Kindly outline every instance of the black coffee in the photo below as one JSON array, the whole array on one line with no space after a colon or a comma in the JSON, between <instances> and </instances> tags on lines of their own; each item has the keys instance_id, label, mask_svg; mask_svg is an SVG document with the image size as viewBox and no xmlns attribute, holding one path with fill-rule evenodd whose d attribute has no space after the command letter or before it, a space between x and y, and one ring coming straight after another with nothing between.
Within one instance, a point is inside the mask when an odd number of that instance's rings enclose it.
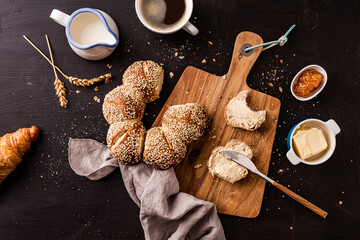
<instances>
[{"instance_id":1,"label":"black coffee","mask_svg":"<svg viewBox=\"0 0 360 240\"><path fill-rule=\"evenodd\" d=\"M140 0L140 10L146 22L156 28L165 29L172 28L177 24L184 14L186 6L185 4L185 0Z\"/></svg>"}]
</instances>

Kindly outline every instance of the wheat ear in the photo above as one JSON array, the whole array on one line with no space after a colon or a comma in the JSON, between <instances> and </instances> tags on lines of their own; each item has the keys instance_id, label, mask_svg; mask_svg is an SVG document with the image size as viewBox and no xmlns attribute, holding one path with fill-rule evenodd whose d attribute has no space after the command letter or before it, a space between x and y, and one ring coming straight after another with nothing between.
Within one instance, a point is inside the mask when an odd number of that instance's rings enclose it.
<instances>
[{"instance_id":1,"label":"wheat ear","mask_svg":"<svg viewBox=\"0 0 360 240\"><path fill-rule=\"evenodd\" d=\"M88 79L81 79L76 77L68 76L61 71L57 66L53 64L47 56L38 48L37 48L35 44L30 41L25 35L23 35L24 39L29 42L29 44L33 46L55 69L71 83L78 86L85 86L83 87L89 86L101 81L106 80L112 77L111 73L108 73L100 76L96 78Z\"/></svg>"},{"instance_id":2,"label":"wheat ear","mask_svg":"<svg viewBox=\"0 0 360 240\"><path fill-rule=\"evenodd\" d=\"M53 67L53 69L55 76L54 87L55 85L56 94L59 98L60 106L64 108L67 108L68 99L67 101L66 97L66 89L63 82L60 80L57 74L54 63L52 52L49 40L48 35L45 35L49 51L51 59L51 63Z\"/></svg>"}]
</instances>

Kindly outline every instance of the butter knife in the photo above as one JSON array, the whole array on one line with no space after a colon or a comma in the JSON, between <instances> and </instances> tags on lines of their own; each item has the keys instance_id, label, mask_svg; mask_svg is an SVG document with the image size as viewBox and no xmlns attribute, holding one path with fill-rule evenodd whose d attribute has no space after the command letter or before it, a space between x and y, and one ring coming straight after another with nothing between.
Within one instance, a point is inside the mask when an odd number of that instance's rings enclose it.
<instances>
[{"instance_id":1,"label":"butter knife","mask_svg":"<svg viewBox=\"0 0 360 240\"><path fill-rule=\"evenodd\" d=\"M276 182L259 171L251 160L245 156L237 152L229 151L220 151L220 155L221 154L226 157L237 163L243 167L256 174L264 179L283 192L314 212L324 218L328 215L328 213L300 196L287 188Z\"/></svg>"}]
</instances>

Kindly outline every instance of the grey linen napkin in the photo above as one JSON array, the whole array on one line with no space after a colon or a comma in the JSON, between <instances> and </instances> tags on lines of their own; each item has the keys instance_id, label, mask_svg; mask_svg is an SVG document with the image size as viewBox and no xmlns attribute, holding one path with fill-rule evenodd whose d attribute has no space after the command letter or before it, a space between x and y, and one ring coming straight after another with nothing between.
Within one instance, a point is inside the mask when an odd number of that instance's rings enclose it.
<instances>
[{"instance_id":1,"label":"grey linen napkin","mask_svg":"<svg viewBox=\"0 0 360 240\"><path fill-rule=\"evenodd\" d=\"M125 186L130 196L133 200L140 208L140 219L145 235L145 239L154 239L158 240L165 239L212 239L221 240L226 238L214 204L209 202L198 199L188 194L179 191L179 184L173 169L163 171L154 169L143 163L132 166L121 165L113 158L109 149L103 144L91 139L69 139L69 164L76 174L87 177L92 180L97 180L110 174L115 168L120 167L120 169Z\"/></svg>"}]
</instances>

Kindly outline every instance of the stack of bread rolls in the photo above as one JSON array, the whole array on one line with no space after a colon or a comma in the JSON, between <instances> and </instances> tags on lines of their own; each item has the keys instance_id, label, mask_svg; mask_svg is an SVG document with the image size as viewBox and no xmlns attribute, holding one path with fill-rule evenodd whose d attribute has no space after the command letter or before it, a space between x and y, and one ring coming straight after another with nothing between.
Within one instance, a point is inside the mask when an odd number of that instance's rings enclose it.
<instances>
[{"instance_id":1,"label":"stack of bread rolls","mask_svg":"<svg viewBox=\"0 0 360 240\"><path fill-rule=\"evenodd\" d=\"M156 100L159 96L162 87L164 75L163 69L157 64L151 61L138 61L129 66L123 76L123 85L117 87L108 93L105 97L103 105L103 114L105 118L110 125L107 136L107 144L114 158L118 160L121 164L133 165L141 161L143 152L143 161L156 169L164 170L175 166L181 162L186 156L188 145L197 140L203 135L207 125L207 118L205 109L200 105L192 103L172 106L168 108L163 117L161 127L155 127L150 129L146 135L146 130L141 121L145 110L146 103Z\"/></svg>"},{"instance_id":2,"label":"stack of bread rolls","mask_svg":"<svg viewBox=\"0 0 360 240\"><path fill-rule=\"evenodd\" d=\"M153 101L159 97L163 82L164 74L162 67L152 61L137 61L127 68L123 76L123 85L117 87L108 93L105 97L103 105L103 114L105 118L110 125L107 136L107 144L113 155L121 164L128 164L132 165L138 163L141 159L146 131L141 120L145 110L146 103Z\"/></svg>"}]
</instances>

